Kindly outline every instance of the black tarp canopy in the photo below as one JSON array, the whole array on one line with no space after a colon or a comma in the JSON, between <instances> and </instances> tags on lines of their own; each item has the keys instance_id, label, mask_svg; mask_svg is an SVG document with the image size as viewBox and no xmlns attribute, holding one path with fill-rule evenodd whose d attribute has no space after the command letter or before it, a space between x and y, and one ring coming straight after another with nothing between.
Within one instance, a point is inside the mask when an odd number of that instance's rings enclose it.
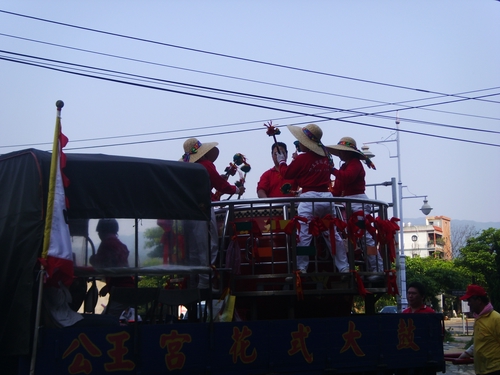
<instances>
[{"instance_id":1,"label":"black tarp canopy","mask_svg":"<svg viewBox=\"0 0 500 375\"><path fill-rule=\"evenodd\" d=\"M64 172L71 182L65 193L69 201L69 219L114 218L163 219L210 220L210 184L207 171L201 165L183 162L96 154L67 154L67 165ZM42 248L51 157L51 153L32 149L0 155L0 349L1 355L25 355L30 351L30 327L32 323L33 287L36 264Z\"/></svg>"}]
</instances>

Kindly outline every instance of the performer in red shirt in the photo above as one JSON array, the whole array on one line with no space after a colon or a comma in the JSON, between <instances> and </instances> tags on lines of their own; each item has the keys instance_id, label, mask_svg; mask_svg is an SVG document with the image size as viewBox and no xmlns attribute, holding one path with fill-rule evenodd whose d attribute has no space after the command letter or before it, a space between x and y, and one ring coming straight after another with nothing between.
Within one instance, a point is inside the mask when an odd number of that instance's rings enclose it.
<instances>
[{"instance_id":1,"label":"performer in red shirt","mask_svg":"<svg viewBox=\"0 0 500 375\"><path fill-rule=\"evenodd\" d=\"M407 295L409 307L403 310L402 313L435 313L435 310L428 306L426 306L424 302L426 293L425 286L421 283L416 281L409 284L407 290Z\"/></svg>"},{"instance_id":2,"label":"performer in red shirt","mask_svg":"<svg viewBox=\"0 0 500 375\"><path fill-rule=\"evenodd\" d=\"M217 172L214 162L218 157L219 151L217 142L202 143L195 138L190 138L183 143L184 153L181 161L193 163L198 163L204 166L208 172L211 184L211 188L224 194L234 194L241 195L246 191L244 186L237 186L229 184L227 180ZM185 223L186 229L190 235L186 235L186 241L191 241L192 245L188 246L190 259L193 259L199 265L208 266L209 264L206 252L202 250L206 248L206 226L204 222L190 220ZM210 264L215 264L218 253L218 236L217 225L213 206L211 210L210 235ZM210 287L208 275L199 274L198 289L206 289ZM216 200L216 194L211 192L212 201Z\"/></svg>"},{"instance_id":3,"label":"performer in red shirt","mask_svg":"<svg viewBox=\"0 0 500 375\"><path fill-rule=\"evenodd\" d=\"M289 125L288 128L298 141L301 152L288 166L286 162L285 155L276 153L276 157L279 162L279 170L285 179L294 179L302 189L301 197L322 198L332 198L329 191L331 162L330 156L321 141L323 133L320 127L314 124L310 124L302 128ZM311 220L314 216L321 218L328 214L335 215L331 202L300 202L298 206L298 215ZM349 268L345 246L339 234L335 231L335 234L326 231L322 233L330 249L330 235L335 235L336 244L335 264L339 272L349 272ZM309 246L313 237L309 232L308 225L302 224L300 230L298 246ZM306 274L309 263L309 256L299 255L297 259L297 269Z\"/></svg>"},{"instance_id":4,"label":"performer in red shirt","mask_svg":"<svg viewBox=\"0 0 500 375\"><path fill-rule=\"evenodd\" d=\"M286 144L282 142L273 143L271 152L274 165L274 167L264 172L260 178L257 187L257 194L259 198L289 197L294 197L297 190L297 185L293 179L284 179L279 170L279 164L276 155L278 154L277 150L278 146L280 151L285 157L285 162L286 162L288 153ZM282 192L286 190L286 184L289 184L288 193Z\"/></svg>"},{"instance_id":5,"label":"performer in red shirt","mask_svg":"<svg viewBox=\"0 0 500 375\"><path fill-rule=\"evenodd\" d=\"M337 145L325 146L331 154L339 157L343 162L342 166L338 169L332 168L331 172L335 177L332 193L334 197L344 197L364 199L369 199L365 193L365 171L363 166L361 160L367 161L367 165L374 168L373 164L361 151L357 149L356 142L352 137L343 137ZM382 273L384 270L383 259L376 248L374 239L366 230L365 237L366 241L365 245L366 249L368 271ZM359 203L351 203L352 212L363 212L365 215L371 213L371 209L370 205ZM384 275L370 275L367 279L371 282L380 282L384 280ZM364 215L360 215L357 219L364 223Z\"/></svg>"}]
</instances>

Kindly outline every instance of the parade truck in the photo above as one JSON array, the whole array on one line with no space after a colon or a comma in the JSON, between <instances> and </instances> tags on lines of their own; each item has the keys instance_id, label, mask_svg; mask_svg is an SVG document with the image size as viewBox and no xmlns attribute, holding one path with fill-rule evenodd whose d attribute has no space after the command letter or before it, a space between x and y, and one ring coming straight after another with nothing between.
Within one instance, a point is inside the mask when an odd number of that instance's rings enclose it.
<instances>
[{"instance_id":1,"label":"parade truck","mask_svg":"<svg viewBox=\"0 0 500 375\"><path fill-rule=\"evenodd\" d=\"M68 227L73 276L71 309L84 317L80 324L64 326L47 311L45 287L50 277L45 269L43 246L48 215L52 152L29 149L0 155L0 282L1 286L0 355L3 374L205 374L427 374L445 371L443 348L443 316L439 314L376 314L375 303L384 294L398 294L395 268L397 219L388 216L389 204L381 201L340 198L307 199L299 197L255 199L235 198L211 202L209 178L205 168L195 163L95 154L67 154L63 171L66 178L64 220ZM95 223L104 218L114 218L120 223L119 238L130 250L129 267L93 268L89 260L99 246ZM108 298L124 298L134 311L133 318L110 320L96 301L96 281L119 276L133 276L136 287L112 289ZM338 231L346 245L351 272L338 273L333 252L320 233ZM297 208L302 201L330 203L332 215L309 222L298 217ZM378 256L383 258L384 269L368 270L365 239L367 231L376 239ZM314 238L310 246L296 246L299 227L309 225ZM296 255L309 255L310 263L306 274L297 272ZM362 203L370 213L361 219L351 211L351 203ZM353 299L360 295L365 301L364 314L353 311ZM210 277L210 288L199 290L197 281L203 275ZM218 254L214 265L199 259L210 259L215 239ZM195 239L190 228L201 223L204 231ZM73 292L73 285L84 283L83 296ZM187 307L187 320L179 317L180 305ZM217 238L210 238L210 225L217 226Z\"/></svg>"}]
</instances>

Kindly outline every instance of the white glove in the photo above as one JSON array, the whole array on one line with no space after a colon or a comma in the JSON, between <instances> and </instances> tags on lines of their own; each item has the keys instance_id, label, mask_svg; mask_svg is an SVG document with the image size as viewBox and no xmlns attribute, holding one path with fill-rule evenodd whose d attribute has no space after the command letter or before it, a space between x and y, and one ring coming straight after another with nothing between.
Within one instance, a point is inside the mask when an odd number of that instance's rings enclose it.
<instances>
[{"instance_id":1,"label":"white glove","mask_svg":"<svg viewBox=\"0 0 500 375\"><path fill-rule=\"evenodd\" d=\"M286 157L284 153L277 153L276 156L276 158L279 164L284 163L286 164Z\"/></svg>"}]
</instances>

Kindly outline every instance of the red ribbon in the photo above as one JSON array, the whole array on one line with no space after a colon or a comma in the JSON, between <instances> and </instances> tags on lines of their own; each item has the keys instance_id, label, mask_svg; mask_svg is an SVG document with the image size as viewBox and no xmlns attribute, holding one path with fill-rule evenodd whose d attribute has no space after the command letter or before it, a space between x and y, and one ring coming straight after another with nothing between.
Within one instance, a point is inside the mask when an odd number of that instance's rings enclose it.
<instances>
[{"instance_id":1,"label":"red ribbon","mask_svg":"<svg viewBox=\"0 0 500 375\"><path fill-rule=\"evenodd\" d=\"M354 246L356 246L356 243L359 238L363 237L364 233L364 229L359 226L358 223L358 216L360 216L364 215L364 211L357 211L352 214L347 223L347 230L348 238L350 239Z\"/></svg>"},{"instance_id":2,"label":"red ribbon","mask_svg":"<svg viewBox=\"0 0 500 375\"><path fill-rule=\"evenodd\" d=\"M340 233L344 232L347 226L347 224L342 220L336 217L334 217L330 214L327 214L323 219L323 221L327 221L328 222L328 226L330 233L330 240L331 250L332 256L335 256L336 252L335 230L335 227L337 227Z\"/></svg>"},{"instance_id":3,"label":"red ribbon","mask_svg":"<svg viewBox=\"0 0 500 375\"><path fill-rule=\"evenodd\" d=\"M308 223L308 219L304 217L300 216L294 216L285 227L284 230L285 234L290 235L292 234L294 229L295 229L297 234L296 238L297 244L300 240L299 235L301 226L300 222Z\"/></svg>"},{"instance_id":4,"label":"red ribbon","mask_svg":"<svg viewBox=\"0 0 500 375\"><path fill-rule=\"evenodd\" d=\"M389 270L385 271L387 278L387 293L391 295L399 295L399 289L398 291L396 272L395 270Z\"/></svg>"},{"instance_id":5,"label":"red ribbon","mask_svg":"<svg viewBox=\"0 0 500 375\"><path fill-rule=\"evenodd\" d=\"M400 219L394 217L389 220L383 220L379 218L375 219L375 226L378 230L377 241L380 247L387 245L389 249L389 259L390 263L394 262L396 256L395 243L395 234L400 228L397 223Z\"/></svg>"},{"instance_id":6,"label":"red ribbon","mask_svg":"<svg viewBox=\"0 0 500 375\"><path fill-rule=\"evenodd\" d=\"M359 294L364 297L369 293L364 286L363 280L362 279L359 274L356 270L354 270L350 272L353 272L356 279Z\"/></svg>"},{"instance_id":7,"label":"red ribbon","mask_svg":"<svg viewBox=\"0 0 500 375\"><path fill-rule=\"evenodd\" d=\"M304 300L304 297L302 285L302 281L300 275L301 275L301 271L299 270L295 270L297 271L294 271L296 278L295 276L296 284L296 290L297 298L299 301Z\"/></svg>"},{"instance_id":8,"label":"red ribbon","mask_svg":"<svg viewBox=\"0 0 500 375\"><path fill-rule=\"evenodd\" d=\"M375 220L372 215L367 214L365 218L365 230L370 234L377 244L377 235L376 229L374 226Z\"/></svg>"},{"instance_id":9,"label":"red ribbon","mask_svg":"<svg viewBox=\"0 0 500 375\"><path fill-rule=\"evenodd\" d=\"M309 233L313 235L314 236L318 236L322 234L322 232L327 231L328 229L323 221L323 220L318 217L314 217L309 223Z\"/></svg>"}]
</instances>

